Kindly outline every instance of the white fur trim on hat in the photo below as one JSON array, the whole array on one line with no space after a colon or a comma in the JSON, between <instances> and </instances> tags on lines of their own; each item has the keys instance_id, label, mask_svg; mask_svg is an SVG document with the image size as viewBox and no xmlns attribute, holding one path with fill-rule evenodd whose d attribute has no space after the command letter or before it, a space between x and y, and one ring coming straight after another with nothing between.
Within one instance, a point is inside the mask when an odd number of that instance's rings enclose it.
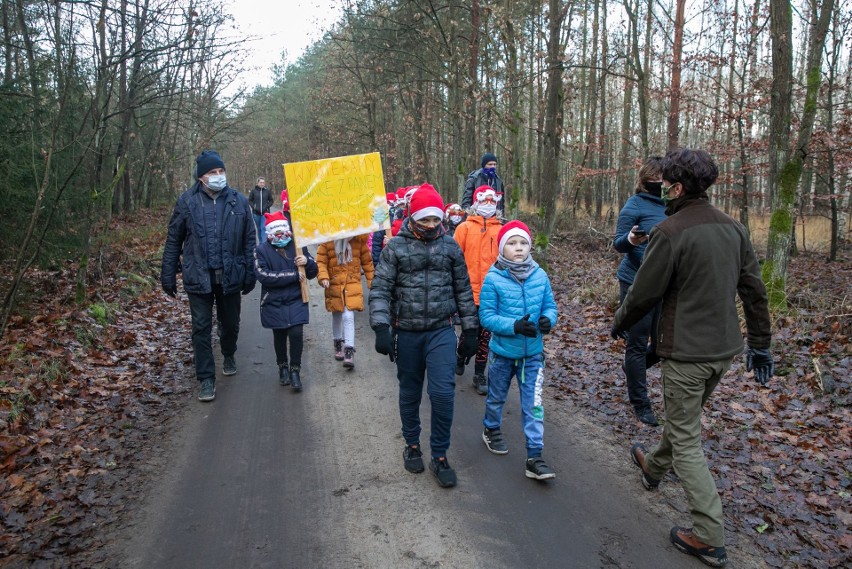
<instances>
[{"instance_id":1,"label":"white fur trim on hat","mask_svg":"<svg viewBox=\"0 0 852 569\"><path fill-rule=\"evenodd\" d=\"M527 242L531 244L531 235L526 231L519 227L511 227L503 234L499 241L498 248L499 253L502 254L504 246L511 237L516 236L520 236L527 240Z\"/></svg>"},{"instance_id":2,"label":"white fur trim on hat","mask_svg":"<svg viewBox=\"0 0 852 569\"><path fill-rule=\"evenodd\" d=\"M415 221L417 221L424 218L430 216L434 216L439 218L443 218L444 214L443 209L436 207L427 207L412 213L411 216Z\"/></svg>"},{"instance_id":3,"label":"white fur trim on hat","mask_svg":"<svg viewBox=\"0 0 852 569\"><path fill-rule=\"evenodd\" d=\"M290 232L290 228L289 223L285 220L274 220L265 225L265 231L267 235L272 235L278 231Z\"/></svg>"}]
</instances>

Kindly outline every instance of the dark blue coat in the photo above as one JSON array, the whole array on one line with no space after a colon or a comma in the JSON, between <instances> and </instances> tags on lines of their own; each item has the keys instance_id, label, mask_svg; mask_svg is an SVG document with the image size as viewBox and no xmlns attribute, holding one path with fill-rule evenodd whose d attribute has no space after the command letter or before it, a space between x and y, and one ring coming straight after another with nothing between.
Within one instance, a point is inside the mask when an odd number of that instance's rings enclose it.
<instances>
[{"instance_id":1,"label":"dark blue coat","mask_svg":"<svg viewBox=\"0 0 852 569\"><path fill-rule=\"evenodd\" d=\"M182 267L183 285L186 292L192 294L208 294L212 292L209 264L208 240L203 208L205 197L199 181L178 197L168 228L168 233L161 264L161 284L165 287L176 287L176 276L180 262ZM220 220L218 235L221 240L221 250L223 266L223 294L232 294L254 285L253 257L257 236L253 218L247 199L234 189L226 186L215 199L225 201L224 213Z\"/></svg>"},{"instance_id":2,"label":"dark blue coat","mask_svg":"<svg viewBox=\"0 0 852 569\"><path fill-rule=\"evenodd\" d=\"M302 300L298 269L294 261L296 254L292 240L285 248L277 249L267 242L261 243L256 249L254 257L254 272L262 287L260 305L261 321L263 328L282 329L309 322L309 305ZM307 279L317 278L318 270L317 263L303 246L302 253L308 260L305 270Z\"/></svg>"},{"instance_id":3,"label":"dark blue coat","mask_svg":"<svg viewBox=\"0 0 852 569\"><path fill-rule=\"evenodd\" d=\"M634 195L629 198L620 212L618 218L615 238L613 244L614 248L624 255L617 271L618 280L627 284L632 284L643 258L648 242L646 242L634 247L628 240L628 235L635 224L650 235L651 229L666 218L665 209L661 198L643 192Z\"/></svg>"}]
</instances>

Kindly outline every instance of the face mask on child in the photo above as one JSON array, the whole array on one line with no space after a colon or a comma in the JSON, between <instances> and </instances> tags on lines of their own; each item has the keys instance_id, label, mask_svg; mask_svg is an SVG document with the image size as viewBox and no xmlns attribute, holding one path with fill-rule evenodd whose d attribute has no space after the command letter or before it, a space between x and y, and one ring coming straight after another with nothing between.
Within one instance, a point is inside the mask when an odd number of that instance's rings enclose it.
<instances>
[{"instance_id":1,"label":"face mask on child","mask_svg":"<svg viewBox=\"0 0 852 569\"><path fill-rule=\"evenodd\" d=\"M277 248L281 248L285 247L289 244L292 239L290 233L279 233L279 234L271 236L270 243L273 247Z\"/></svg>"},{"instance_id":2,"label":"face mask on child","mask_svg":"<svg viewBox=\"0 0 852 569\"><path fill-rule=\"evenodd\" d=\"M497 208L496 203L477 203L476 208L476 213L486 218L493 217L496 213Z\"/></svg>"},{"instance_id":3,"label":"face mask on child","mask_svg":"<svg viewBox=\"0 0 852 569\"><path fill-rule=\"evenodd\" d=\"M449 216L449 219L452 224L457 225L461 223L463 219L463 215L453 215Z\"/></svg>"}]
</instances>

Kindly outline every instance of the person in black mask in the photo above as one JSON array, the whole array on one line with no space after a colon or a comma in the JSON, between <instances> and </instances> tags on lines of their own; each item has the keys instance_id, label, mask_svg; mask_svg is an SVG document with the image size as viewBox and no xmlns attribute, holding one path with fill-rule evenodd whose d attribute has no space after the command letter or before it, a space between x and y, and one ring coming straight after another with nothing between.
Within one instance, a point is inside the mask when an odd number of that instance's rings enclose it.
<instances>
[{"instance_id":1,"label":"person in black mask","mask_svg":"<svg viewBox=\"0 0 852 569\"><path fill-rule=\"evenodd\" d=\"M481 159L481 168L470 173L466 181L461 202L461 206L466 212L473 204L474 191L481 186L490 186L501 199L497 201L497 218L501 220L505 220L505 203L504 186L503 181L497 173L497 167L498 163L496 155L490 152L486 152Z\"/></svg>"},{"instance_id":2,"label":"person in black mask","mask_svg":"<svg viewBox=\"0 0 852 569\"><path fill-rule=\"evenodd\" d=\"M662 157L652 156L645 160L638 172L634 194L627 201L619 213L613 247L624 255L616 273L620 288L620 298L623 302L643 259L651 228L666 217L665 206L661 197L662 180L661 175ZM638 420L648 425L659 426L648 395L646 370L658 361L655 351L656 327L660 308L658 304L641 319L628 329L624 361L622 368L626 376L629 401Z\"/></svg>"}]
</instances>

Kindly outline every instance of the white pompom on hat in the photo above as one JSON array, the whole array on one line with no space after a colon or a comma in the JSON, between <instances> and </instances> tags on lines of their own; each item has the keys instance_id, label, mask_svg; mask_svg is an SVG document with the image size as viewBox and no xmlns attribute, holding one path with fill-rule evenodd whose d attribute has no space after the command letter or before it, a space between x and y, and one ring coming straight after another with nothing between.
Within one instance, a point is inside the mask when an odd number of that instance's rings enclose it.
<instances>
[{"instance_id":1,"label":"white pompom on hat","mask_svg":"<svg viewBox=\"0 0 852 569\"><path fill-rule=\"evenodd\" d=\"M506 242L513 236L520 236L524 238L532 245L531 233L527 225L520 221L515 220L507 223L502 227L498 234L498 250L501 255Z\"/></svg>"}]
</instances>

